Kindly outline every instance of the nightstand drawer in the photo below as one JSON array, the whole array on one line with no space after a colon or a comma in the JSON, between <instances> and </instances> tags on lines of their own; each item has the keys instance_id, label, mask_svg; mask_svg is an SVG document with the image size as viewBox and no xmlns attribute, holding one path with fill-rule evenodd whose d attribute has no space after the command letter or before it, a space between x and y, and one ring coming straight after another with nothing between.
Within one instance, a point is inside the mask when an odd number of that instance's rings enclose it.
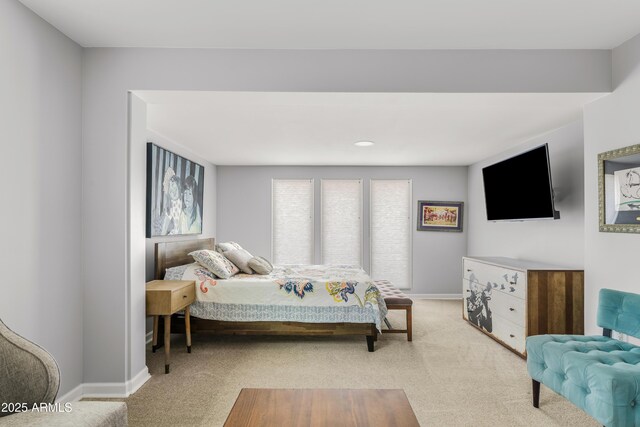
<instances>
[{"instance_id":1,"label":"nightstand drawer","mask_svg":"<svg viewBox=\"0 0 640 427\"><path fill-rule=\"evenodd\" d=\"M179 289L172 292L171 297L171 311L174 312L180 310L189 305L195 301L195 287L192 285Z\"/></svg>"},{"instance_id":2,"label":"nightstand drawer","mask_svg":"<svg viewBox=\"0 0 640 427\"><path fill-rule=\"evenodd\" d=\"M170 315L178 311L183 309L195 301L195 281L173 281L157 280L147 283L146 289L146 315Z\"/></svg>"}]
</instances>

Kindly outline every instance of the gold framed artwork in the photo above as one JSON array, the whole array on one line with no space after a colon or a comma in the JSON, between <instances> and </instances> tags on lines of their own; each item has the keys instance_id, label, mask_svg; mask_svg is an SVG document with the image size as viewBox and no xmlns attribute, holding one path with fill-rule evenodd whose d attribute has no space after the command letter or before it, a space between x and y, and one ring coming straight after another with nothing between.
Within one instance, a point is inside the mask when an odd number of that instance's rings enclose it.
<instances>
[{"instance_id":1,"label":"gold framed artwork","mask_svg":"<svg viewBox=\"0 0 640 427\"><path fill-rule=\"evenodd\" d=\"M417 231L439 231L462 232L463 226L463 212L464 202L432 201L418 201L418 220Z\"/></svg>"},{"instance_id":2,"label":"gold framed artwork","mask_svg":"<svg viewBox=\"0 0 640 427\"><path fill-rule=\"evenodd\" d=\"M640 233L640 144L622 148L598 154L599 204L599 231L607 232Z\"/></svg>"}]
</instances>

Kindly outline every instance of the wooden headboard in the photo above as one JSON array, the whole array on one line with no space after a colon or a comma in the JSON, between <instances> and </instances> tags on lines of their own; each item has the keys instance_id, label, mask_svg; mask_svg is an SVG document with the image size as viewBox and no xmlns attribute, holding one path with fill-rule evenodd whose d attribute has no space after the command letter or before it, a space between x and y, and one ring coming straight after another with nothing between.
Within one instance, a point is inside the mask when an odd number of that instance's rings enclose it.
<instances>
[{"instance_id":1,"label":"wooden headboard","mask_svg":"<svg viewBox=\"0 0 640 427\"><path fill-rule=\"evenodd\" d=\"M196 239L177 241L160 242L155 244L155 279L159 280L163 279L166 269L172 267L188 264L194 262L193 258L188 255L190 252L201 249L215 250L215 238L205 238L203 239Z\"/></svg>"}]
</instances>

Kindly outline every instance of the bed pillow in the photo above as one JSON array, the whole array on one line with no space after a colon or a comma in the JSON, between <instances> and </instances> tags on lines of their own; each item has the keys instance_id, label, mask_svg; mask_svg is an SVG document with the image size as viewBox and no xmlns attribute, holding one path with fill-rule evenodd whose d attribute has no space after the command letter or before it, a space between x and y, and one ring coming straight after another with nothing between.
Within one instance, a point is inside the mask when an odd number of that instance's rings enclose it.
<instances>
[{"instance_id":1,"label":"bed pillow","mask_svg":"<svg viewBox=\"0 0 640 427\"><path fill-rule=\"evenodd\" d=\"M184 274L189 267L194 266L203 267L199 263L195 262L194 263L166 268L165 273L163 280L188 280L183 278Z\"/></svg>"},{"instance_id":2,"label":"bed pillow","mask_svg":"<svg viewBox=\"0 0 640 427\"><path fill-rule=\"evenodd\" d=\"M262 257L253 257L248 263L249 267L258 274L262 275L266 275L272 272L273 268L272 264L269 261Z\"/></svg>"},{"instance_id":3,"label":"bed pillow","mask_svg":"<svg viewBox=\"0 0 640 427\"><path fill-rule=\"evenodd\" d=\"M243 272L247 274L253 274L253 270L249 267L249 262L254 256L244 249L240 248L241 249L234 249L223 252L223 256L236 266Z\"/></svg>"},{"instance_id":4,"label":"bed pillow","mask_svg":"<svg viewBox=\"0 0 640 427\"><path fill-rule=\"evenodd\" d=\"M236 266L221 254L217 252L209 250L200 250L189 253L197 262L221 279L227 279L238 273L239 271L238 267Z\"/></svg>"},{"instance_id":5,"label":"bed pillow","mask_svg":"<svg viewBox=\"0 0 640 427\"><path fill-rule=\"evenodd\" d=\"M231 241L227 242L224 242L216 244L216 251L220 253L223 253L231 250L238 249L243 249L238 243Z\"/></svg>"}]
</instances>

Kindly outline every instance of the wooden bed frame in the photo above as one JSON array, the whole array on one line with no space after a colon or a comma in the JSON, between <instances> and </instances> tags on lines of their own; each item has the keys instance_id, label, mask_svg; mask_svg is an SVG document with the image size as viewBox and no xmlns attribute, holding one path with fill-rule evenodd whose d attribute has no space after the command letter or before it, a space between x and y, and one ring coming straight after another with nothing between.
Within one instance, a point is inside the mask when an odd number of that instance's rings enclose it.
<instances>
[{"instance_id":1,"label":"wooden bed frame","mask_svg":"<svg viewBox=\"0 0 640 427\"><path fill-rule=\"evenodd\" d=\"M208 332L219 334L246 335L365 335L368 351L373 353L378 331L374 323L314 323L274 321L242 322L235 322L211 320L191 317L191 333ZM193 251L201 249L215 250L215 238L206 238L181 241L172 241L155 244L155 279L162 279L166 268L192 263L193 259L188 254ZM180 322L171 323L179 328Z\"/></svg>"}]
</instances>

